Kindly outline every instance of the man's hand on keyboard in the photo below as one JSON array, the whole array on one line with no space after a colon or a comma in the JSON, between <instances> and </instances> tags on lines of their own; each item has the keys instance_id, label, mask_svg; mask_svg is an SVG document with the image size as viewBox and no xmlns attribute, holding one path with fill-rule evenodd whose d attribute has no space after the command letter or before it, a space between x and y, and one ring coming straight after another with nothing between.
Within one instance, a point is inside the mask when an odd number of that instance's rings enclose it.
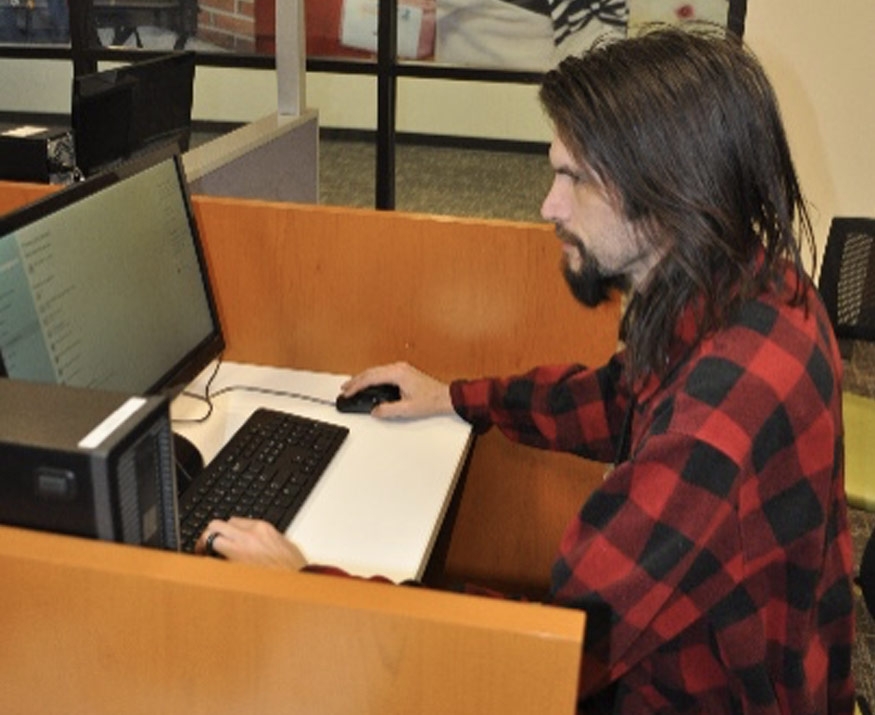
<instances>
[{"instance_id":1,"label":"man's hand on keyboard","mask_svg":"<svg viewBox=\"0 0 875 715\"><path fill-rule=\"evenodd\" d=\"M388 383L397 385L401 393L401 399L394 402L384 402L370 411L373 416L383 418L419 418L454 413L448 385L424 373L405 362L369 368L348 380L341 388L344 395L351 395L369 386Z\"/></svg>"},{"instance_id":2,"label":"man's hand on keyboard","mask_svg":"<svg viewBox=\"0 0 875 715\"><path fill-rule=\"evenodd\" d=\"M298 548L288 540L271 524L265 521L233 517L229 521L217 520L211 521L197 542L195 549L196 553L223 557L234 561L299 570L308 564Z\"/></svg>"}]
</instances>

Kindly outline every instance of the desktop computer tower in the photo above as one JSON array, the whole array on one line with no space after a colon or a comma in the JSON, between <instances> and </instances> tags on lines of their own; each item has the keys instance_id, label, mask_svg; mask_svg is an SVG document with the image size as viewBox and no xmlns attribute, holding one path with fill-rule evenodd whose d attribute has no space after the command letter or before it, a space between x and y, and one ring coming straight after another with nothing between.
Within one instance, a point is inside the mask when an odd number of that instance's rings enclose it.
<instances>
[{"instance_id":1,"label":"desktop computer tower","mask_svg":"<svg viewBox=\"0 0 875 715\"><path fill-rule=\"evenodd\" d=\"M179 542L173 445L167 397L140 397L121 393L0 378L0 523L132 544L178 550Z\"/></svg>"},{"instance_id":2,"label":"desktop computer tower","mask_svg":"<svg viewBox=\"0 0 875 715\"><path fill-rule=\"evenodd\" d=\"M73 134L69 128L0 124L0 179L58 184L66 184L73 181L76 163Z\"/></svg>"}]
</instances>

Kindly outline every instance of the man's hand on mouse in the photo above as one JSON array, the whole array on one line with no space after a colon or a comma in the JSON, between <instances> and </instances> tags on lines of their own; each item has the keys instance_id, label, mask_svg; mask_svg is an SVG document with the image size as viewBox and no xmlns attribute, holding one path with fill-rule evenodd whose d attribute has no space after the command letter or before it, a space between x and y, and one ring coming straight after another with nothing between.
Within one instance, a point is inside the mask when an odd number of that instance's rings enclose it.
<instances>
[{"instance_id":1,"label":"man's hand on mouse","mask_svg":"<svg viewBox=\"0 0 875 715\"><path fill-rule=\"evenodd\" d=\"M419 418L454 413L448 385L424 373L405 362L398 362L392 364L370 368L354 376L341 386L343 395L351 395L371 385L390 383L398 386L401 393L401 399L394 402L386 402L375 407L371 412L373 416L386 419L397 418Z\"/></svg>"}]
</instances>

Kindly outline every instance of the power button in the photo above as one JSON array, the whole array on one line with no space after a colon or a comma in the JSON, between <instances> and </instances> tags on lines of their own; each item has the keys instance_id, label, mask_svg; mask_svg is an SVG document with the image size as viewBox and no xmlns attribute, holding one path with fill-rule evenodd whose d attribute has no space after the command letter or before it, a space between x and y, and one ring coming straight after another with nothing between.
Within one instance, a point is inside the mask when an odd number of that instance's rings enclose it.
<instances>
[{"instance_id":1,"label":"power button","mask_svg":"<svg viewBox=\"0 0 875 715\"><path fill-rule=\"evenodd\" d=\"M38 467L35 473L36 481L36 495L40 498L53 501L71 501L75 499L77 491L76 474L70 470L51 467Z\"/></svg>"}]
</instances>

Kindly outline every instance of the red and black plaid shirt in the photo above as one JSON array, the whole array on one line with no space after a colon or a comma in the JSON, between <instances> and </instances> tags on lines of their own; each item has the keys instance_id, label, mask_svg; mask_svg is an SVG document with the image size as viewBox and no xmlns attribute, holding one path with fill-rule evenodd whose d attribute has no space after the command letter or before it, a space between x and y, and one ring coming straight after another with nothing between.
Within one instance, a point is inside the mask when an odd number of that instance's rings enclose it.
<instances>
[{"instance_id":1,"label":"red and black plaid shirt","mask_svg":"<svg viewBox=\"0 0 875 715\"><path fill-rule=\"evenodd\" d=\"M730 326L696 344L692 314L682 319L666 378L630 388L623 378L623 353L595 371L578 366L542 367L516 378L457 381L450 387L457 412L481 431L495 425L511 439L537 447L570 452L598 461L613 462L626 433L629 453L611 471L566 530L552 574L553 601L589 612L579 712L652 713L852 713L853 689L850 665L853 639L852 560L843 483L840 361L828 319L813 289L804 306L789 306L788 295L765 294L744 304Z\"/></svg>"}]
</instances>

